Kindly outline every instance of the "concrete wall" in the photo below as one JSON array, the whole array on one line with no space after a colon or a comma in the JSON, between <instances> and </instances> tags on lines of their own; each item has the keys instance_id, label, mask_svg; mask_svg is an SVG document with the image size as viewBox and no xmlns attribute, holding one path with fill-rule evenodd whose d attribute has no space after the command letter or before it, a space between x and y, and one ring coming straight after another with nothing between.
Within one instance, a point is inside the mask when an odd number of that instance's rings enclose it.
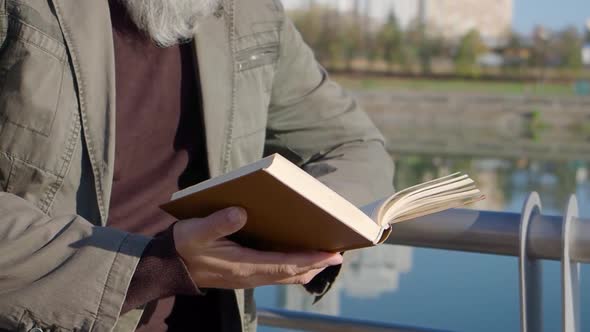
<instances>
[{"instance_id":1,"label":"concrete wall","mask_svg":"<svg viewBox=\"0 0 590 332\"><path fill-rule=\"evenodd\" d=\"M540 159L590 160L590 98L584 97L562 98L466 94L454 93L390 92L356 92L358 99L387 138L391 152L410 152L415 153L468 155L517 158L528 157Z\"/></svg>"}]
</instances>

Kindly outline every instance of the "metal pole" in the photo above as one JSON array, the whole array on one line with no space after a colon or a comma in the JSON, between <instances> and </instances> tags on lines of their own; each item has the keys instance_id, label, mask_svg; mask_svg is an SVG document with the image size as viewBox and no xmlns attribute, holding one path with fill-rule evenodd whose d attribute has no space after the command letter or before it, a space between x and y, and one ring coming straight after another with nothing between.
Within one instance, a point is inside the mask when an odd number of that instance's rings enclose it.
<instances>
[{"instance_id":1,"label":"metal pole","mask_svg":"<svg viewBox=\"0 0 590 332\"><path fill-rule=\"evenodd\" d=\"M574 234L578 232L579 221L577 221L578 213L578 206L576 198L573 194L564 213L563 228L563 255L561 264L562 280L562 323L564 332L577 332L581 331L580 322L580 264L571 260L571 249L575 246L575 242L572 238Z\"/></svg>"},{"instance_id":2,"label":"metal pole","mask_svg":"<svg viewBox=\"0 0 590 332\"><path fill-rule=\"evenodd\" d=\"M537 259L529 257L528 247L530 225L534 216L541 214L542 207L539 195L535 191L529 195L523 206L519 234L519 277L521 332L542 331L542 267Z\"/></svg>"},{"instance_id":3,"label":"metal pole","mask_svg":"<svg viewBox=\"0 0 590 332\"><path fill-rule=\"evenodd\" d=\"M471 210L463 209L453 209L416 219L412 221L399 223L392 226L392 234L385 243L391 244L493 254L514 256L519 257L519 232L521 213L515 213ZM561 260L561 247L562 217L537 214L532 217L528 231L528 257L538 259ZM572 236L571 256L574 261L584 263L590 263L590 223L580 219L576 227L576 231Z\"/></svg>"},{"instance_id":4,"label":"metal pole","mask_svg":"<svg viewBox=\"0 0 590 332\"><path fill-rule=\"evenodd\" d=\"M258 320L261 325L290 329L295 329L299 331L330 332L432 332L440 332L444 331L424 328L405 326L393 324L351 319L340 317L335 317L305 312L298 312L285 310L265 308L258 308L257 313Z\"/></svg>"}]
</instances>

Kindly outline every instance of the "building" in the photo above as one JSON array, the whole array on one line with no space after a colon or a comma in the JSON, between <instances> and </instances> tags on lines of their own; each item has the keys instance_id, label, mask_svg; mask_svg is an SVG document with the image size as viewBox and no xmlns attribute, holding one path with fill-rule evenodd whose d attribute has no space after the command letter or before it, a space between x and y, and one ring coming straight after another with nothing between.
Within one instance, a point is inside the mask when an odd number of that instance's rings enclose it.
<instances>
[{"instance_id":1,"label":"building","mask_svg":"<svg viewBox=\"0 0 590 332\"><path fill-rule=\"evenodd\" d=\"M393 293L399 288L401 275L411 271L413 264L413 248L403 246L381 245L378 246L347 253L347 261L343 269L340 282L345 293L349 296L357 298L377 298L387 293Z\"/></svg>"},{"instance_id":2,"label":"building","mask_svg":"<svg viewBox=\"0 0 590 332\"><path fill-rule=\"evenodd\" d=\"M291 286L278 288L277 306L288 310L307 311L328 315L336 316L340 314L341 295L345 294L353 298L373 299L395 291L399 288L400 276L411 271L413 264L413 248L404 246L380 245L374 247L351 251L346 253L344 262L339 276L329 292L325 294L321 301L314 303L315 298L311 296L301 287Z\"/></svg>"},{"instance_id":3,"label":"building","mask_svg":"<svg viewBox=\"0 0 590 332\"><path fill-rule=\"evenodd\" d=\"M513 8L513 0L488 0L484 1L476 0L427 0L425 8L425 22L430 34L437 34L449 40L458 40L472 29L476 29L481 35L484 42L490 46L495 46L504 44L509 40L512 28Z\"/></svg>"},{"instance_id":4,"label":"building","mask_svg":"<svg viewBox=\"0 0 590 332\"><path fill-rule=\"evenodd\" d=\"M314 4L336 8L343 12L352 12L356 11L366 14L378 23L385 21L391 12L395 13L402 28L406 28L414 22L424 22L430 35L443 37L451 41L457 41L472 29L477 29L486 43L492 47L507 42L510 36L512 26L513 10L513 0L488 0L484 1L478 0L283 0L287 9L304 8Z\"/></svg>"},{"instance_id":5,"label":"building","mask_svg":"<svg viewBox=\"0 0 590 332\"><path fill-rule=\"evenodd\" d=\"M405 28L418 17L419 7L419 0L283 0L286 9L296 9L307 8L311 5L316 5L336 8L343 12L353 12L358 5L358 11L372 18L378 23L385 22L391 12L395 13L401 26Z\"/></svg>"}]
</instances>

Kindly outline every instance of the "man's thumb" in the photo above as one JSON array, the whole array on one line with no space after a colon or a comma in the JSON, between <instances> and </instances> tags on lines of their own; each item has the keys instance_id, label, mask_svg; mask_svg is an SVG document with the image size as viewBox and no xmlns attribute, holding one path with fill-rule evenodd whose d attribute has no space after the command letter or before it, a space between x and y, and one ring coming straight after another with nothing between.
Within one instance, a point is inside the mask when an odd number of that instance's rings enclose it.
<instances>
[{"instance_id":1,"label":"man's thumb","mask_svg":"<svg viewBox=\"0 0 590 332\"><path fill-rule=\"evenodd\" d=\"M192 228L194 239L202 243L214 241L232 234L238 231L246 224L247 214L243 208L237 207L232 207L218 211L206 217L199 220L194 220L194 228Z\"/></svg>"}]
</instances>

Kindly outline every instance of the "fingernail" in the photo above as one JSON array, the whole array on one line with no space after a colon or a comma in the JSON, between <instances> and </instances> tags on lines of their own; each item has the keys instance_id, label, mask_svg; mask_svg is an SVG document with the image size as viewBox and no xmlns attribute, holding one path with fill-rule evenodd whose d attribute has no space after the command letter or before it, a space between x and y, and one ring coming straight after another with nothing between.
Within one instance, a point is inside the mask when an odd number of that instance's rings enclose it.
<instances>
[{"instance_id":1,"label":"fingernail","mask_svg":"<svg viewBox=\"0 0 590 332\"><path fill-rule=\"evenodd\" d=\"M230 208L227 215L229 220L231 223L240 224L244 222L246 217L246 213L244 209L237 207L232 207L234 208Z\"/></svg>"},{"instance_id":2,"label":"fingernail","mask_svg":"<svg viewBox=\"0 0 590 332\"><path fill-rule=\"evenodd\" d=\"M342 255L338 254L333 256L327 261L327 264L331 266L338 265L342 264L343 260L343 259Z\"/></svg>"}]
</instances>

